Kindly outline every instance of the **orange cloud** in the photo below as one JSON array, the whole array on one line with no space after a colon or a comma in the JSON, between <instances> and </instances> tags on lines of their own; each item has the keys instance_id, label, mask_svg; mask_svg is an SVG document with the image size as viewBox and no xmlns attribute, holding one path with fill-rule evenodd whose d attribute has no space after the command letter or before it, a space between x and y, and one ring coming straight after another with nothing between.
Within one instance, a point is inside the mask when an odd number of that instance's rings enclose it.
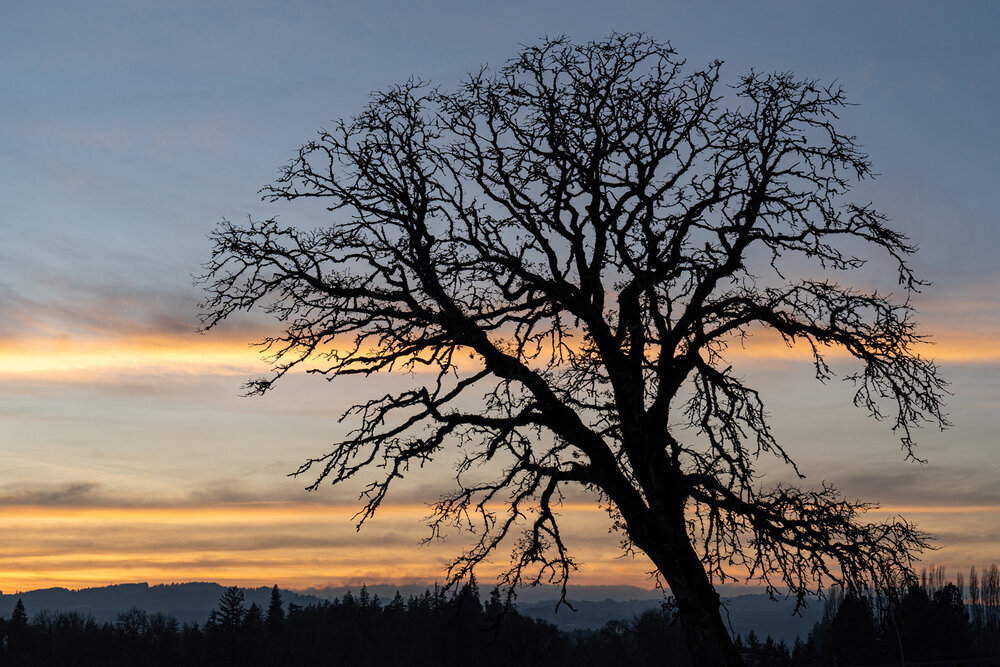
<instances>
[{"instance_id":1,"label":"orange cloud","mask_svg":"<svg viewBox=\"0 0 1000 667\"><path fill-rule=\"evenodd\" d=\"M354 506L286 503L249 503L200 507L89 508L22 506L6 507L0 516L0 532L15 537L0 545L0 590L9 591L61 585L70 588L139 581L158 583L211 580L228 585L256 586L276 584L290 588L441 581L446 561L458 553L469 538L460 534L422 548L417 545L427 532L421 521L428 509L421 503L387 505L371 524L357 534L351 519ZM621 557L616 536L608 534L607 515L590 503L571 503L560 508L567 542L582 567L575 577L576 584L651 586L649 562L643 557ZM933 554L935 562L962 567L995 561L993 529L1000 525L1000 506L968 507L885 507L880 513L919 514L921 527L935 533L958 529L970 536ZM505 567L506 552L502 551L480 571L480 581L488 581Z\"/></svg>"},{"instance_id":2,"label":"orange cloud","mask_svg":"<svg viewBox=\"0 0 1000 667\"><path fill-rule=\"evenodd\" d=\"M944 516L953 515L982 514L994 514L1000 517L1000 505L967 505L945 506L917 506L913 505L903 506L888 505L880 508L877 513L885 513L906 515L913 514L931 514Z\"/></svg>"},{"instance_id":3,"label":"orange cloud","mask_svg":"<svg viewBox=\"0 0 1000 667\"><path fill-rule=\"evenodd\" d=\"M7 591L51 586L82 587L129 581L168 582L205 580L244 585L279 585L291 587L442 580L446 561L458 553L468 538L460 535L419 549L418 543L428 532L420 520L429 512L424 504L387 505L369 527L357 534L351 519L354 507L276 503L205 507L85 508L18 506L5 508L0 518L0 531L18 537L0 546L0 589ZM648 585L645 561L619 558L614 537L607 535L606 516L589 505L564 509L577 556L586 564L577 582ZM482 568L484 581L502 571L504 554L498 554L498 561Z\"/></svg>"}]
</instances>

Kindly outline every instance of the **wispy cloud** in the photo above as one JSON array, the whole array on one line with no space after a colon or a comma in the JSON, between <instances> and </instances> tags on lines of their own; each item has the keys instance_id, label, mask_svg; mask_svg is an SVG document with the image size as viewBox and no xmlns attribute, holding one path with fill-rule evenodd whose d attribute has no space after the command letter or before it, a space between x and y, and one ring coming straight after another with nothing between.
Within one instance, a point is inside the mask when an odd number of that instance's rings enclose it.
<instances>
[{"instance_id":1,"label":"wispy cloud","mask_svg":"<svg viewBox=\"0 0 1000 667\"><path fill-rule=\"evenodd\" d=\"M0 310L5 314L0 326L0 337L7 340L46 337L64 338L75 337L109 337L135 335L173 335L192 332L197 326L197 293L194 289L174 291L138 286L133 284L74 280L72 275L46 271L43 266L27 270L40 275L30 277L34 287L33 293L26 293L8 285L0 287Z\"/></svg>"},{"instance_id":2,"label":"wispy cloud","mask_svg":"<svg viewBox=\"0 0 1000 667\"><path fill-rule=\"evenodd\" d=\"M180 375L258 375L267 370L258 353L246 344L230 340L211 340L193 334L182 336L170 337L135 336L109 339L65 341L46 339L0 343L0 377L55 380L65 382L114 382L133 376Z\"/></svg>"},{"instance_id":3,"label":"wispy cloud","mask_svg":"<svg viewBox=\"0 0 1000 667\"><path fill-rule=\"evenodd\" d=\"M357 503L350 498L336 502L327 497L307 492L302 487L306 484L253 483L241 480L219 479L199 482L177 492L131 488L115 488L101 482L85 480L56 483L38 483L18 482L0 486L0 507L6 507L9 516L13 508L30 507L33 513L46 514L47 510L59 512L92 512L94 516L103 516L102 512L133 511L148 511L150 516L172 516L175 510L189 512L186 516L195 517L199 509L212 507L213 516L229 512L239 516L240 511L253 512L260 516L267 515L274 507L285 508L272 511L288 512L287 507L318 508L338 515L349 516L356 512ZM409 507L427 509L419 503L408 503L404 501L396 508Z\"/></svg>"},{"instance_id":4,"label":"wispy cloud","mask_svg":"<svg viewBox=\"0 0 1000 667\"><path fill-rule=\"evenodd\" d=\"M875 492L889 504L902 507L917 508L935 508L943 512L953 507L957 512L966 512L968 508L985 507L1000 511L1000 488L997 484L997 475L1000 471L997 467L969 466L955 463L945 466L937 465L930 469L923 466L896 466L886 469L873 468L846 470L838 473L837 482L845 492L853 496L866 497Z\"/></svg>"},{"instance_id":5,"label":"wispy cloud","mask_svg":"<svg viewBox=\"0 0 1000 667\"><path fill-rule=\"evenodd\" d=\"M16 484L0 487L0 506L19 505L42 506L75 507L99 503L103 500L100 491L101 485L94 482L79 482L59 485L34 485Z\"/></svg>"}]
</instances>

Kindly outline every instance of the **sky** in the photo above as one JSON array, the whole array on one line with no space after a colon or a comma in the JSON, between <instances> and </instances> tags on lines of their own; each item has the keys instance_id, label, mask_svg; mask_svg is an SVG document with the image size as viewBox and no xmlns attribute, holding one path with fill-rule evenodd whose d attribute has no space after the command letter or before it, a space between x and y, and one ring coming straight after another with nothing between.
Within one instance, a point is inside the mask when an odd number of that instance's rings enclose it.
<instances>
[{"instance_id":1,"label":"sky","mask_svg":"<svg viewBox=\"0 0 1000 667\"><path fill-rule=\"evenodd\" d=\"M853 498L875 499L939 536L926 561L956 572L1000 560L1000 463L996 443L1000 395L999 294L1000 128L996 121L1000 90L1000 6L990 0L955 2L595 2L328 2L95 0L87 2L6 2L0 20L0 529L0 591L56 586L81 587L126 582L216 581L226 584L307 587L440 581L445 560L459 551L462 537L420 547L427 506L452 478L448 460L406 482L382 513L359 534L353 526L357 489L325 487L307 494L307 480L288 477L306 457L322 454L339 433L336 418L354 397L394 386L393 376L329 384L315 377L291 376L265 398L242 398L240 384L267 369L248 343L269 330L267 320L247 317L203 336L196 333L199 293L192 281L211 250L207 235L220 220L277 215L285 224L323 224L316 212L261 203L258 192L317 130L360 110L370 92L417 76L448 87L482 64L496 66L545 34L597 40L614 31L641 31L671 43L693 68L722 58L727 82L752 68L839 82L853 102L839 122L865 146L880 176L857 187L854 199L873 202L922 248L914 260L918 274L934 282L913 301L952 391L948 407L952 429L918 433L923 465L904 462L895 436L851 407L846 387L818 385L801 355L772 345L743 356L741 370L762 388L778 434L812 483L832 480ZM652 585L643 558L621 558L604 516L583 503L563 508L569 543L581 565L577 583ZM876 263L860 281L892 270Z\"/></svg>"}]
</instances>

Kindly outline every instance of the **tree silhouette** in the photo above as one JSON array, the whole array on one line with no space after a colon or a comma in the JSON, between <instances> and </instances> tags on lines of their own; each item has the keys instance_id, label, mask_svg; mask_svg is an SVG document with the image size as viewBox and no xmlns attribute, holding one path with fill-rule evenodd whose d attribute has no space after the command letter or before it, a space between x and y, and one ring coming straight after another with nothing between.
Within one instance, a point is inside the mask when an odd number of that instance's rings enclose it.
<instances>
[{"instance_id":1,"label":"tree silhouette","mask_svg":"<svg viewBox=\"0 0 1000 667\"><path fill-rule=\"evenodd\" d=\"M280 591L277 585L274 585L271 592L266 618L266 625L271 635L279 635L283 628L285 620L285 615Z\"/></svg>"},{"instance_id":2,"label":"tree silhouette","mask_svg":"<svg viewBox=\"0 0 1000 667\"><path fill-rule=\"evenodd\" d=\"M245 623L247 616L247 610L244 605L245 601L245 593L239 588L235 586L226 589L221 598L217 608L213 609L205 626L206 634L217 655L227 664L233 665L240 664L240 657L243 651L246 638ZM257 608L255 620L262 625L259 608Z\"/></svg>"},{"instance_id":3,"label":"tree silhouette","mask_svg":"<svg viewBox=\"0 0 1000 667\"><path fill-rule=\"evenodd\" d=\"M354 428L344 440L297 471L337 484L381 468L364 492L359 524L375 514L394 481L441 454L459 456L456 488L439 499L431 525L434 537L452 525L475 531L479 539L448 570L453 581L464 579L509 537L513 560L501 583L565 582L576 566L559 530L558 507L566 492L587 491L610 514L627 550L642 550L670 588L696 665L741 664L722 620L714 585L742 567L748 577L786 588L801 599L830 580L856 590L896 581L928 538L903 518L871 523L863 515L876 505L846 500L833 486L759 485L758 457L770 454L799 471L771 432L761 396L734 371L726 354L734 343L750 345L764 330L811 351L819 380L833 377L826 354L843 349L857 362L854 403L878 419L889 418L907 457L915 457L911 429L925 421L941 425L944 385L933 362L920 356L908 295L921 286L906 262L915 247L871 206L845 200L852 181L873 175L867 156L835 123L846 102L841 89L786 74L747 73L730 88L719 85L721 62L688 74L671 47L640 35L619 35L580 45L558 37L525 48L502 68L474 73L452 92L414 80L373 95L363 112L304 145L264 196L269 202L317 198L332 213L329 226L309 231L267 220L218 226L206 271L203 329L210 329L237 311L263 306L285 329L261 342L275 372L248 384L248 393L261 394L296 366L331 378L419 370L412 388L361 402L343 416ZM900 299L838 283L876 256L892 261L904 296Z\"/></svg>"},{"instance_id":4,"label":"tree silhouette","mask_svg":"<svg viewBox=\"0 0 1000 667\"><path fill-rule=\"evenodd\" d=\"M11 614L10 621L10 628L13 629L20 630L27 626L28 622L28 618L22 598L19 597L16 602Z\"/></svg>"},{"instance_id":5,"label":"tree silhouette","mask_svg":"<svg viewBox=\"0 0 1000 667\"><path fill-rule=\"evenodd\" d=\"M0 623L0 665L151 666L236 664L245 667L272 665L331 664L346 667L359 666L408 667L412 665L506 667L513 664L527 667L616 666L622 665L683 667L693 663L672 605L646 611L630 620L611 620L601 628L564 631L505 606L501 592L494 588L484 606L474 583L449 591L437 587L405 601L398 593L387 606L364 592L302 606L290 604L281 637L264 631L263 612L255 603L242 612L237 590L217 611L216 621L227 607L233 617L242 616L242 641L230 655L213 620L204 635L196 624L180 626L174 617L132 608L103 625L77 612L40 611L29 621L24 615L20 635L5 634L11 622ZM941 567L931 576L900 590L866 596L834 589L827 599L825 613L804 640L797 638L791 651L785 642L750 632L734 641L747 667L811 667L840 664L997 664L996 629L971 624L960 584L945 583Z\"/></svg>"},{"instance_id":6,"label":"tree silhouette","mask_svg":"<svg viewBox=\"0 0 1000 667\"><path fill-rule=\"evenodd\" d=\"M6 637L3 643L5 651L14 664L21 664L25 654L30 650L30 629L27 615L23 600L19 597L16 602L11 614L9 621L6 625Z\"/></svg>"},{"instance_id":7,"label":"tree silhouette","mask_svg":"<svg viewBox=\"0 0 1000 667\"><path fill-rule=\"evenodd\" d=\"M210 613L209 623L230 632L234 633L238 631L242 624L246 613L244 591L238 587L233 586L226 589L220 599L219 606Z\"/></svg>"}]
</instances>

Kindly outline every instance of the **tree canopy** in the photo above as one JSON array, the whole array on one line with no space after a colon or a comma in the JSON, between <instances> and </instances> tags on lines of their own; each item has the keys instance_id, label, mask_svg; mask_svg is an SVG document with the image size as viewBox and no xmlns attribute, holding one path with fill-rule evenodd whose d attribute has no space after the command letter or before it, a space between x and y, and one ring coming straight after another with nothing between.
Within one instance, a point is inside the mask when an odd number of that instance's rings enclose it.
<instances>
[{"instance_id":1,"label":"tree canopy","mask_svg":"<svg viewBox=\"0 0 1000 667\"><path fill-rule=\"evenodd\" d=\"M558 504L566 491L586 488L610 514L626 548L643 551L669 586L697 664L740 664L720 617L713 584L738 572L803 597L831 581L860 589L898 582L928 538L904 518L870 522L863 515L875 505L847 500L834 486L761 485L759 457L774 456L799 474L791 455L773 436L760 394L734 370L727 352L734 344L750 346L767 330L812 352L817 379L833 377L827 353L841 349L856 361L854 403L898 432L906 457L915 458L912 430L925 421L945 426L941 403L946 387L934 363L919 354L909 295L923 285L906 262L916 247L873 207L847 198L852 182L872 177L871 163L854 138L838 129L838 113L848 104L841 88L785 73L748 73L728 87L720 83L722 63L689 69L670 46L642 35L619 35L578 45L565 38L542 39L496 70L483 68L449 91L416 79L373 94L365 109L305 144L263 196L271 202L316 198L331 212L329 225L307 231L271 219L218 226L206 271L203 328L210 329L237 311L263 307L280 321L284 331L262 341L275 373L247 385L250 393L265 393L288 371L300 367L329 377L414 372L411 388L360 402L343 415L354 429L328 453L306 462L297 472L335 484L382 470L364 490L361 524L376 512L394 482L436 456L458 456L456 485L439 499L430 525L435 536L453 524L474 531L479 540L451 564L450 577L462 580L510 537L514 549L503 583L565 582L576 566L559 530ZM893 262L901 297L849 286L850 273L871 260Z\"/></svg>"}]
</instances>

